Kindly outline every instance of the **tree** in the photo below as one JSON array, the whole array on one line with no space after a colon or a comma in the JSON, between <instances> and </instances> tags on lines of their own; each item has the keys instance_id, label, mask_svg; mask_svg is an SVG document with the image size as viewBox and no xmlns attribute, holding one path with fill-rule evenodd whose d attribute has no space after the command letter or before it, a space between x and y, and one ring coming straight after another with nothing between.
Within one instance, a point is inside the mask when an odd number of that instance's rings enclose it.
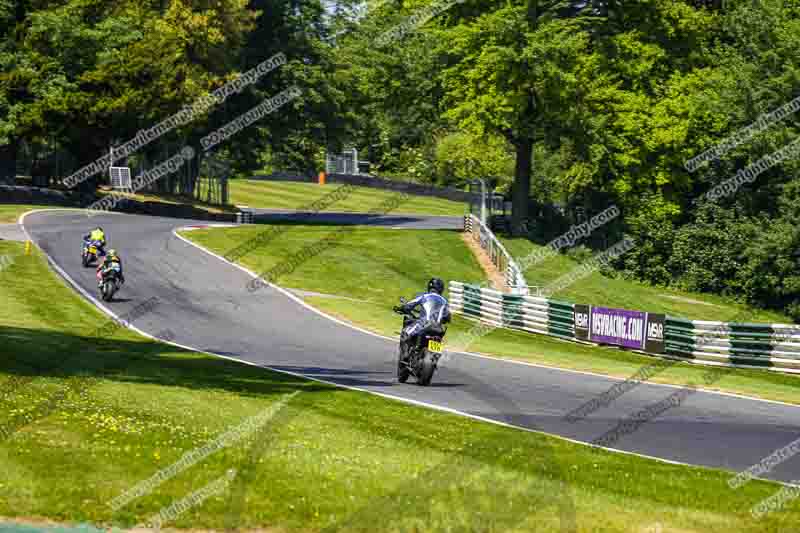
<instances>
[{"instance_id":1,"label":"tree","mask_svg":"<svg viewBox=\"0 0 800 533\"><path fill-rule=\"evenodd\" d=\"M441 66L437 50L438 38L432 30L439 19L430 20L423 26L409 32L400 39L380 46L375 43L378 36L403 22L420 7L417 3L400 10L394 2L386 2L362 15L357 26L337 39L335 53L337 68L333 81L346 96L347 113L343 114L345 134L339 141L331 143L333 148L342 141L364 147L368 159L382 172L397 172L408 175L408 165L419 167L419 154L427 159L433 154L438 132L447 126L441 115L442 90L437 74ZM428 175L423 178L431 181L434 176ZM432 167L433 161L431 156L427 162Z\"/></svg>"},{"instance_id":2,"label":"tree","mask_svg":"<svg viewBox=\"0 0 800 533\"><path fill-rule=\"evenodd\" d=\"M246 0L225 0L211 4L204 0L175 0L164 6L156 1L71 0L67 2L28 1L18 4L14 47L1 56L4 67L0 83L0 94L11 94L7 115L15 138L33 139L56 136L83 165L105 154L112 140L132 138L140 128L149 127L175 113L202 93L220 83L250 27L253 13L246 9Z\"/></svg>"},{"instance_id":3,"label":"tree","mask_svg":"<svg viewBox=\"0 0 800 533\"><path fill-rule=\"evenodd\" d=\"M583 55L590 54L590 36L585 26L598 15L591 9L586 10L588 19L581 16L588 2L544 2L529 0L525 3L504 4L473 18L466 18L459 24L442 32L443 50L451 58L443 76L448 109L446 114L462 127L478 133L495 132L505 137L515 150L515 168L512 195L512 226L514 234L522 234L527 215L531 184L532 154L534 143L544 138L545 122L558 123L561 115L570 112L566 106L564 84L574 86L574 75Z\"/></svg>"}]
</instances>

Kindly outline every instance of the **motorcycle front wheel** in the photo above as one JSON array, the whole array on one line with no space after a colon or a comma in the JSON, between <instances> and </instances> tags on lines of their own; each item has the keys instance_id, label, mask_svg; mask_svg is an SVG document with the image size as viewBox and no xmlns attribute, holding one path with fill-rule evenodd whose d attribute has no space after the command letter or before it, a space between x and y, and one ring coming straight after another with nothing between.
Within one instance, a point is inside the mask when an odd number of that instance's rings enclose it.
<instances>
[{"instance_id":1,"label":"motorcycle front wheel","mask_svg":"<svg viewBox=\"0 0 800 533\"><path fill-rule=\"evenodd\" d=\"M104 301L111 301L113 294L113 286L111 282L104 282L101 288L102 297Z\"/></svg>"},{"instance_id":2,"label":"motorcycle front wheel","mask_svg":"<svg viewBox=\"0 0 800 533\"><path fill-rule=\"evenodd\" d=\"M403 360L403 351L401 346L398 350L397 376L398 382L405 383L410 375L410 371L407 365Z\"/></svg>"}]
</instances>

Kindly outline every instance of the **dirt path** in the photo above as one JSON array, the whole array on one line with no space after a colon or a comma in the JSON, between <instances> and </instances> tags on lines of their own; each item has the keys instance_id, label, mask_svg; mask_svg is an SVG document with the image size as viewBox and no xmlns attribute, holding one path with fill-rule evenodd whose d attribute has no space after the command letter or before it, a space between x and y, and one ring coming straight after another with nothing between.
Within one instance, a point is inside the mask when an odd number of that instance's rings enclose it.
<instances>
[{"instance_id":1,"label":"dirt path","mask_svg":"<svg viewBox=\"0 0 800 533\"><path fill-rule=\"evenodd\" d=\"M504 273L500 272L492 262L488 255L473 238L472 233L462 232L461 237L478 261L488 279L491 288L508 294L510 291L505 282L505 277Z\"/></svg>"},{"instance_id":2,"label":"dirt path","mask_svg":"<svg viewBox=\"0 0 800 533\"><path fill-rule=\"evenodd\" d=\"M711 303L689 298L673 295L662 295L663 298L667 298L684 302L710 306L721 307L720 305Z\"/></svg>"}]
</instances>

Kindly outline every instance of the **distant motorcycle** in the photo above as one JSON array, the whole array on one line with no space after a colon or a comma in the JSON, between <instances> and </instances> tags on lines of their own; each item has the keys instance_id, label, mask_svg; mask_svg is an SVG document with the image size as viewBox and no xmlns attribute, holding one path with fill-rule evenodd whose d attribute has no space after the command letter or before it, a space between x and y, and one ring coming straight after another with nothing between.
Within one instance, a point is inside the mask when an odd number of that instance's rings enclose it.
<instances>
[{"instance_id":1,"label":"distant motorcycle","mask_svg":"<svg viewBox=\"0 0 800 533\"><path fill-rule=\"evenodd\" d=\"M101 298L105 301L110 302L113 298L114 294L118 291L122 283L120 277L121 268L119 264L113 262L109 267L98 270L97 275L98 279L100 282L99 287Z\"/></svg>"},{"instance_id":2,"label":"distant motorcycle","mask_svg":"<svg viewBox=\"0 0 800 533\"><path fill-rule=\"evenodd\" d=\"M103 250L102 243L98 241L84 241L82 252L82 263L83 267L87 267L93 262L97 260L99 256L103 254Z\"/></svg>"},{"instance_id":3,"label":"distant motorcycle","mask_svg":"<svg viewBox=\"0 0 800 533\"><path fill-rule=\"evenodd\" d=\"M399 383L405 383L411 374L415 377L419 385L426 386L430 384L443 350L442 342L447 327L437 321L429 320L424 326L420 333L415 336L407 346L407 353L403 354L403 344L399 346L397 375ZM403 316L403 329L420 319L419 315L415 315L413 310L406 312L396 311ZM405 298L400 298L400 303L405 303Z\"/></svg>"}]
</instances>

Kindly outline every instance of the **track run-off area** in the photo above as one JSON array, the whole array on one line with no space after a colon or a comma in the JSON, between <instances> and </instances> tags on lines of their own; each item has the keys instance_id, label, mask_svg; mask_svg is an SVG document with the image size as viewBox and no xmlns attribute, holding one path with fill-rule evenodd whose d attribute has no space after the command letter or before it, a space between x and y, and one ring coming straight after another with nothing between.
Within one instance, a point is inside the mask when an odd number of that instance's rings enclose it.
<instances>
[{"instance_id":1,"label":"track run-off area","mask_svg":"<svg viewBox=\"0 0 800 533\"><path fill-rule=\"evenodd\" d=\"M102 225L112 247L122 249L127 282L112 303L103 303L104 310L120 317L154 296L160 304L131 325L141 332L154 336L166 327L174 333L173 344L247 363L452 412L587 443L614 428L623 419L674 394L676 386L643 383L581 420L569 422L565 415L620 382L613 378L467 354L451 357L438 369L430 388L398 383L395 378L397 341L355 328L311 308L287 291L273 285L251 293L246 287L253 274L177 236L176 229L205 222L107 213L87 217L83 211L47 210L28 213L20 221L28 235L48 256L54 267L75 289L98 304L94 269L80 266L80 240L90 227ZM800 432L800 406L713 392L698 391L613 444L613 449L680 463L741 471L755 464L775 450L795 440ZM766 477L783 482L800 478L800 458L794 457L776 466ZM408 216L376 223L386 226L436 229L436 217ZM448 219L442 222L448 230L455 221ZM355 217L359 224L372 222Z\"/></svg>"}]
</instances>

